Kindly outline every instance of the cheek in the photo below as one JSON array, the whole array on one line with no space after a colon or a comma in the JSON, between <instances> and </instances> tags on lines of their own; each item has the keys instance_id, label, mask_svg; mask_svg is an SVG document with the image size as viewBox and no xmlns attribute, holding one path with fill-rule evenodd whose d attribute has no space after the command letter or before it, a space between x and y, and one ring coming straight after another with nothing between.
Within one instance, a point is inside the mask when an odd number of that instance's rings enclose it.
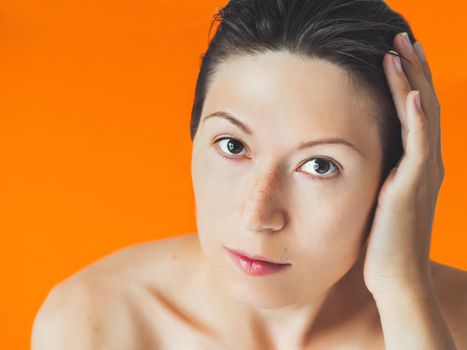
<instances>
[{"instance_id":1,"label":"cheek","mask_svg":"<svg viewBox=\"0 0 467 350\"><path fill-rule=\"evenodd\" d=\"M215 150L209 148L209 146L205 146L199 153L193 153L192 168L192 174L195 197L197 204L206 214L211 213L211 219L214 222L221 212L228 215L233 216L231 209L232 203L238 199L233 196L239 195L241 191L245 192L245 187L242 182L245 166L240 164L236 164L232 161L224 160L217 154Z\"/></svg>"},{"instance_id":2,"label":"cheek","mask_svg":"<svg viewBox=\"0 0 467 350\"><path fill-rule=\"evenodd\" d=\"M209 235L209 240L220 242L222 236L219 232L225 232L232 219L236 217L231 210L232 200L233 202L232 194L235 193L236 184L239 177L228 172L229 168L224 165L222 161L214 158L213 152L205 149L198 153L194 152L192 160L192 178L194 195L196 212L196 220L198 229L198 233Z\"/></svg>"},{"instance_id":3,"label":"cheek","mask_svg":"<svg viewBox=\"0 0 467 350\"><path fill-rule=\"evenodd\" d=\"M347 261L353 260L361 251L363 239L366 235L368 219L374 202L375 194L371 187L366 182L366 186L355 186L350 190L348 186L339 191L335 188L331 191L323 191L313 197L298 197L292 210L294 216L291 220L294 226L292 229L296 234L299 241L300 255L309 257L310 263L319 265L320 261L340 260ZM311 202L310 198L314 198Z\"/></svg>"},{"instance_id":4,"label":"cheek","mask_svg":"<svg viewBox=\"0 0 467 350\"><path fill-rule=\"evenodd\" d=\"M296 275L301 276L302 290L304 294L327 288L341 278L354 264L362 252L362 238L365 232L368 213L371 209L371 200L364 194L356 192L353 196L348 192L329 199L322 199L315 201L310 205L310 201L302 203L301 209L295 208L295 220L291 229L294 233L294 244L290 246L291 257L296 260ZM304 211L306 207L310 209Z\"/></svg>"}]
</instances>

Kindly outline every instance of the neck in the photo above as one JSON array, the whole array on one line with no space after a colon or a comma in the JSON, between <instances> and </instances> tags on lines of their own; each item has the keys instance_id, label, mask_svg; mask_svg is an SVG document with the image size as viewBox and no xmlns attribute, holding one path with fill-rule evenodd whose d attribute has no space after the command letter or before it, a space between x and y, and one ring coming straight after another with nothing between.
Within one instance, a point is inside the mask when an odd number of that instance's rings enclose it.
<instances>
[{"instance_id":1,"label":"neck","mask_svg":"<svg viewBox=\"0 0 467 350\"><path fill-rule=\"evenodd\" d=\"M229 329L235 334L244 331L263 346L268 343L272 347L284 348L281 344L293 344L300 348L311 342L315 342L319 340L320 335L334 333L349 322L363 322L367 327L370 320L374 326L377 315L373 299L370 292L366 289L363 279L363 266L364 258L362 254L351 269L338 281L322 294L303 302L275 309L262 309L239 302L226 294L222 287L214 281L207 282L210 286L209 290L211 302L218 308L218 314L228 315L229 324L221 325ZM206 276L213 276L207 272Z\"/></svg>"}]
</instances>

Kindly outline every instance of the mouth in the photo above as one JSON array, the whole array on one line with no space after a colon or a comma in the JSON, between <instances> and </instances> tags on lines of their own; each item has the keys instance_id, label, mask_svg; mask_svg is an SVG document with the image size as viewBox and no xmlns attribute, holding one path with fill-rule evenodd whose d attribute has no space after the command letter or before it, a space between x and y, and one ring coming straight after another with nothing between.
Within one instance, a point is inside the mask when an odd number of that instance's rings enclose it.
<instances>
[{"instance_id":1,"label":"mouth","mask_svg":"<svg viewBox=\"0 0 467 350\"><path fill-rule=\"evenodd\" d=\"M260 276L275 273L281 271L292 264L289 263L276 263L271 260L261 256L255 255L252 256L242 251L231 249L224 247L229 254L232 260L237 266L241 270L247 274L254 276Z\"/></svg>"},{"instance_id":2,"label":"mouth","mask_svg":"<svg viewBox=\"0 0 467 350\"><path fill-rule=\"evenodd\" d=\"M288 263L281 263L260 255L251 255L243 251L235 249L228 248L224 248L231 253L241 257L246 258L252 261L261 262L278 265L291 265Z\"/></svg>"}]
</instances>

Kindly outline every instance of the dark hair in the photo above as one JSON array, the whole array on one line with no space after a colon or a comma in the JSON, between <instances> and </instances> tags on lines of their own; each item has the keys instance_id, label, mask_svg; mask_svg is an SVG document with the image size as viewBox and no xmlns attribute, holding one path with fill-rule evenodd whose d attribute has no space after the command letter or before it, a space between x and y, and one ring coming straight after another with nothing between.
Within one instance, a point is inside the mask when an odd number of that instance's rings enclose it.
<instances>
[{"instance_id":1,"label":"dark hair","mask_svg":"<svg viewBox=\"0 0 467 350\"><path fill-rule=\"evenodd\" d=\"M253 55L270 51L284 51L312 58L324 59L341 67L347 72L351 82L368 90L377 103L378 110L375 117L383 147L383 160L382 179L395 166L402 156L403 150L401 135L401 126L382 65L384 54L393 49L393 40L396 34L402 31L407 32L412 42L416 41L406 20L381 0L230 0L224 7L220 8L214 17L208 32L216 21L220 22L215 34L209 44L207 51L201 55L200 71L197 80L190 124L190 134L192 142L198 127L207 90L218 65L234 55ZM393 53L406 60L402 54Z\"/></svg>"}]
</instances>

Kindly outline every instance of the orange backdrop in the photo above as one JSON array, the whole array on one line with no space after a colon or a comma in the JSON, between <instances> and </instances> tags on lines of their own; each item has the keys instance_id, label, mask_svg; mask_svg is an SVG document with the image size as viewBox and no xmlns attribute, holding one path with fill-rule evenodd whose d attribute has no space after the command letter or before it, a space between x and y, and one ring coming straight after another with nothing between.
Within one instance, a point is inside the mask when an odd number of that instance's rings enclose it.
<instances>
[{"instance_id":1,"label":"orange backdrop","mask_svg":"<svg viewBox=\"0 0 467 350\"><path fill-rule=\"evenodd\" d=\"M131 0L81 0L55 1L1 0L0 5L0 219L1 244L0 347L4 349L28 349L33 318L51 287L78 270L116 249L138 242L174 236L196 231L190 167L191 151L189 123L195 85L201 56L207 46L209 24L215 11L227 2L222 0ZM467 57L465 16L467 5L461 0L441 4L434 0L407 1L393 0L388 4L406 17L427 52L442 107L442 144L446 175L440 194L434 225L431 259L467 270L467 216L463 212L467 189L465 180L467 139L465 135L467 123Z\"/></svg>"}]
</instances>

